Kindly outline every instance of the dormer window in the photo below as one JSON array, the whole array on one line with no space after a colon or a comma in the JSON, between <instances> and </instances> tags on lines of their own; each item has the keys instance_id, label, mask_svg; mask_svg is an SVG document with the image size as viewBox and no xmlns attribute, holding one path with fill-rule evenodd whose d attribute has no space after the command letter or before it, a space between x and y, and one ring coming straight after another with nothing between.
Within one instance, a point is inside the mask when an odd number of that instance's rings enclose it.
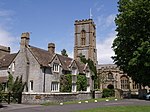
<instances>
[{"instance_id":1,"label":"dormer window","mask_svg":"<svg viewBox=\"0 0 150 112\"><path fill-rule=\"evenodd\" d=\"M12 72L16 71L15 70L15 62L13 62L12 65Z\"/></svg>"},{"instance_id":2,"label":"dormer window","mask_svg":"<svg viewBox=\"0 0 150 112\"><path fill-rule=\"evenodd\" d=\"M77 73L77 69L73 68L72 69L72 75L76 75Z\"/></svg>"},{"instance_id":3,"label":"dormer window","mask_svg":"<svg viewBox=\"0 0 150 112\"><path fill-rule=\"evenodd\" d=\"M86 78L87 76L89 79L90 75L90 73L89 70L86 74Z\"/></svg>"},{"instance_id":4,"label":"dormer window","mask_svg":"<svg viewBox=\"0 0 150 112\"><path fill-rule=\"evenodd\" d=\"M53 66L53 72L59 72L59 64L58 63L54 63Z\"/></svg>"}]
</instances>

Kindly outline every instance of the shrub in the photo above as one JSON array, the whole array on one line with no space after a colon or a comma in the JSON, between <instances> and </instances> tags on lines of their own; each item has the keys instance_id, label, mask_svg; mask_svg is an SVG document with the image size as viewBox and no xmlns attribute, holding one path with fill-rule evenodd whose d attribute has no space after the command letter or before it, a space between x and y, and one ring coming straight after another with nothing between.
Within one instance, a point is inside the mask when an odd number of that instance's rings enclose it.
<instances>
[{"instance_id":1,"label":"shrub","mask_svg":"<svg viewBox=\"0 0 150 112\"><path fill-rule=\"evenodd\" d=\"M102 96L103 98L107 97L111 97L114 96L114 89L103 89L103 93Z\"/></svg>"},{"instance_id":2,"label":"shrub","mask_svg":"<svg viewBox=\"0 0 150 112\"><path fill-rule=\"evenodd\" d=\"M63 92L71 92L72 86L72 75L71 74L67 74L65 75L61 75L60 82L60 91Z\"/></svg>"},{"instance_id":3,"label":"shrub","mask_svg":"<svg viewBox=\"0 0 150 112\"><path fill-rule=\"evenodd\" d=\"M87 87L87 79L85 75L77 75L77 91L86 91Z\"/></svg>"}]
</instances>

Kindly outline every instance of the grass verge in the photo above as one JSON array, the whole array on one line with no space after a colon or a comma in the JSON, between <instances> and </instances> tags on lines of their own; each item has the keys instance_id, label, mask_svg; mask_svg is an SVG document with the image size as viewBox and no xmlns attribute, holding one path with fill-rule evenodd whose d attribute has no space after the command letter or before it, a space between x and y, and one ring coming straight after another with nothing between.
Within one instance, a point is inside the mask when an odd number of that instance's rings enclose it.
<instances>
[{"instance_id":1,"label":"grass verge","mask_svg":"<svg viewBox=\"0 0 150 112\"><path fill-rule=\"evenodd\" d=\"M115 97L111 97L109 98L105 98L91 99L87 100L75 101L63 102L63 104L77 104L78 102L85 103L85 101L88 101L90 103L91 102L95 102L93 101L97 100L97 102L106 101L106 99L108 99L110 101L115 99ZM58 102L47 102L42 104L40 104L45 106L54 105L59 105L60 103L61 102L56 103Z\"/></svg>"},{"instance_id":2,"label":"grass verge","mask_svg":"<svg viewBox=\"0 0 150 112\"><path fill-rule=\"evenodd\" d=\"M86 110L74 111L75 112L149 112L150 110L150 105L148 106L119 106L115 107L117 106L113 107L105 107L90 109Z\"/></svg>"}]
</instances>

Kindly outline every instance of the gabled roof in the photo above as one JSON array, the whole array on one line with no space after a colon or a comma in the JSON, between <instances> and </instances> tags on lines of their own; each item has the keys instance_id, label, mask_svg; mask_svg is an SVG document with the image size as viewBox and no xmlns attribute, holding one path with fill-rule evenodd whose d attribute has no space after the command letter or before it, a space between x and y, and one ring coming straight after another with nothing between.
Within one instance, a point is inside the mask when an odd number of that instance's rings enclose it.
<instances>
[{"instance_id":1,"label":"gabled roof","mask_svg":"<svg viewBox=\"0 0 150 112\"><path fill-rule=\"evenodd\" d=\"M0 60L0 68L6 67L10 67L9 66L17 55L19 53L15 53L11 54L7 54L2 58Z\"/></svg>"},{"instance_id":2,"label":"gabled roof","mask_svg":"<svg viewBox=\"0 0 150 112\"><path fill-rule=\"evenodd\" d=\"M84 69L86 64L82 63L83 62L76 61L76 63L78 67L79 73L83 73L82 74L84 73Z\"/></svg>"},{"instance_id":3,"label":"gabled roof","mask_svg":"<svg viewBox=\"0 0 150 112\"><path fill-rule=\"evenodd\" d=\"M55 57L56 56L58 57L62 66L63 70L71 71L70 70L70 68L69 68L71 64L73 61L73 59L69 57L63 56L59 54L51 54L46 50L38 48L33 46L30 46L28 47L31 52L35 58L39 63L40 65L45 66L49 66L49 65L51 62ZM79 72L80 73L84 73L84 69L86 65L87 64L82 63L78 61L75 61L77 65Z\"/></svg>"},{"instance_id":4,"label":"gabled roof","mask_svg":"<svg viewBox=\"0 0 150 112\"><path fill-rule=\"evenodd\" d=\"M58 57L62 65L62 68L65 70L69 70L69 66L71 63L73 59L68 57L57 54L56 54Z\"/></svg>"},{"instance_id":5,"label":"gabled roof","mask_svg":"<svg viewBox=\"0 0 150 112\"><path fill-rule=\"evenodd\" d=\"M51 54L47 51L43 49L38 48L33 46L29 46L29 49L37 61L38 61L40 65L44 66L48 66L48 65L51 60L53 56L53 54Z\"/></svg>"}]
</instances>

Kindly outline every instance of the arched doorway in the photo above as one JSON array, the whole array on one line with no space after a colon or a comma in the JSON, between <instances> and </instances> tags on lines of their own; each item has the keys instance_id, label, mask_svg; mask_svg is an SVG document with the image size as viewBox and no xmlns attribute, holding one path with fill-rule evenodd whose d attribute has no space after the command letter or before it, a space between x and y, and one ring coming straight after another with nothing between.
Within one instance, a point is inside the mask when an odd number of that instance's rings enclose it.
<instances>
[{"instance_id":1,"label":"arched doorway","mask_svg":"<svg viewBox=\"0 0 150 112\"><path fill-rule=\"evenodd\" d=\"M114 89L114 85L110 84L106 87L109 89Z\"/></svg>"}]
</instances>

